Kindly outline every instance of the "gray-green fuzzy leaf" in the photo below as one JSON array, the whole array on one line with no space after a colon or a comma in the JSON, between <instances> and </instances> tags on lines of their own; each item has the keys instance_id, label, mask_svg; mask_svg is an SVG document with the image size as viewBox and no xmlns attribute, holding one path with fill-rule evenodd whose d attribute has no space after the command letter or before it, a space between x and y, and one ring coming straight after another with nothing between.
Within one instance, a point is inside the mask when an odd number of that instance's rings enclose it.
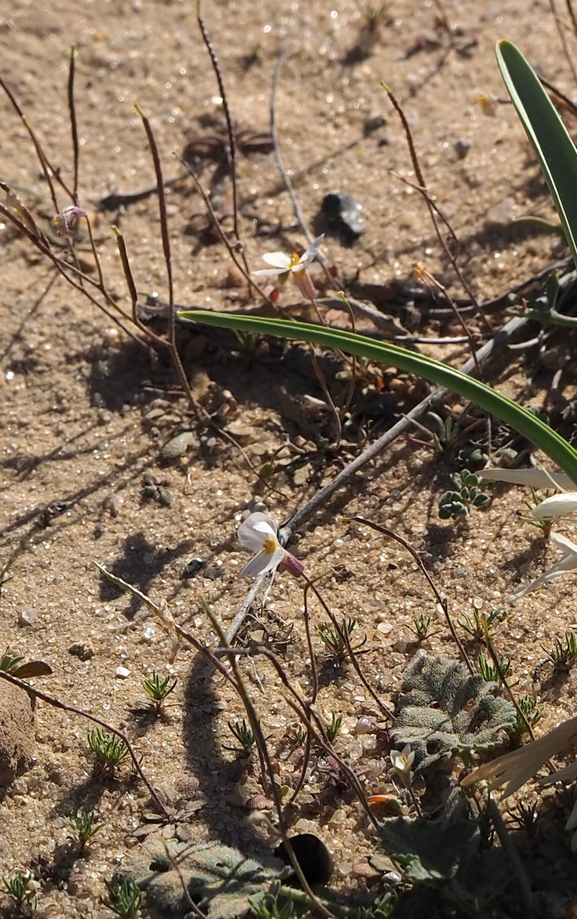
<instances>
[{"instance_id":1,"label":"gray-green fuzzy leaf","mask_svg":"<svg viewBox=\"0 0 577 919\"><path fill-rule=\"evenodd\" d=\"M486 749L502 744L507 732L514 730L516 711L512 704L494 694L496 683L486 683L480 675L471 675L463 664L440 657L430 657L425 655L414 660L405 672L402 691L397 704L397 716L391 735L396 742L411 745L416 751L417 769L423 769L443 757L454 755L466 750Z\"/></svg>"},{"instance_id":2,"label":"gray-green fuzzy leaf","mask_svg":"<svg viewBox=\"0 0 577 919\"><path fill-rule=\"evenodd\" d=\"M210 919L236 919L248 913L252 903L258 902L268 891L272 882L285 866L280 860L270 857L259 860L245 855L236 849L217 842L194 845L171 847L171 854L178 865L192 899ZM148 902L165 918L178 919L191 911L185 896L181 879L160 850L156 860L150 857L146 860L146 867L138 876L139 885L147 891Z\"/></svg>"}]
</instances>

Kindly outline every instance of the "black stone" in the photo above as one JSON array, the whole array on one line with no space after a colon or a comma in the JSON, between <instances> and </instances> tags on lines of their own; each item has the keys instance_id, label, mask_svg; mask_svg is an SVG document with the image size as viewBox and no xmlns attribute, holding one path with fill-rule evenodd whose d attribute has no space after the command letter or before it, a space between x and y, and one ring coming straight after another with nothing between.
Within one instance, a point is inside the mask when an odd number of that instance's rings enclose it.
<instances>
[{"instance_id":1,"label":"black stone","mask_svg":"<svg viewBox=\"0 0 577 919\"><path fill-rule=\"evenodd\" d=\"M330 880L333 870L333 863L331 855L325 844L313 834L305 833L290 837L290 842L293 848L296 858L306 880L312 886L319 884L326 885ZM274 851L274 855L288 865L291 863L283 841Z\"/></svg>"},{"instance_id":2,"label":"black stone","mask_svg":"<svg viewBox=\"0 0 577 919\"><path fill-rule=\"evenodd\" d=\"M361 214L363 207L362 203L349 194L343 193L326 195L321 204L321 213L324 219L327 231L341 238L345 244L350 245L366 232L366 226Z\"/></svg>"}]
</instances>

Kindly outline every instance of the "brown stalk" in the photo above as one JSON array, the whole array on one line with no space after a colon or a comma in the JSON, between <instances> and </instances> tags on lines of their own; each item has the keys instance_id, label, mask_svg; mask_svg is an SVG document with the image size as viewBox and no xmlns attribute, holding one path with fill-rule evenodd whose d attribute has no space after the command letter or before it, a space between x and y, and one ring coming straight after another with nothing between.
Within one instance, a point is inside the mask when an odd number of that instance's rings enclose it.
<instances>
[{"instance_id":1,"label":"brown stalk","mask_svg":"<svg viewBox=\"0 0 577 919\"><path fill-rule=\"evenodd\" d=\"M412 163L418 183L426 201L432 223L438 240L461 284L474 305L488 332L492 332L492 326L469 285L458 264L458 254L452 253L440 229L437 217L438 215L448 229L453 240L457 241L456 236L449 223L432 201L428 192L414 143L411 130L401 105L386 84L381 83L399 116L406 136Z\"/></svg>"}]
</instances>

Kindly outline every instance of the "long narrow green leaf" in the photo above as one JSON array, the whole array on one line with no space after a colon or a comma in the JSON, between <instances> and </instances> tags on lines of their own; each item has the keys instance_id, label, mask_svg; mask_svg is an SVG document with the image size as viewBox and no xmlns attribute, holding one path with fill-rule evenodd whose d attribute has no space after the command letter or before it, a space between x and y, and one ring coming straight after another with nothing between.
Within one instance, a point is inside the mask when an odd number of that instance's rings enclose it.
<instances>
[{"instance_id":1,"label":"long narrow green leaf","mask_svg":"<svg viewBox=\"0 0 577 919\"><path fill-rule=\"evenodd\" d=\"M242 316L219 312L196 310L178 313L181 318L213 326L270 335L293 340L298 340L343 351L354 355L390 365L415 374L452 391L475 403L504 421L541 449L553 460L577 483L577 451L560 435L532 413L509 398L479 381L438 361L391 344L379 342L357 334L301 322L268 318Z\"/></svg>"},{"instance_id":2,"label":"long narrow green leaf","mask_svg":"<svg viewBox=\"0 0 577 919\"><path fill-rule=\"evenodd\" d=\"M577 259L577 150L562 121L533 69L515 45L504 40L497 43L496 52L498 64L509 94L538 159L556 207L576 265Z\"/></svg>"}]
</instances>

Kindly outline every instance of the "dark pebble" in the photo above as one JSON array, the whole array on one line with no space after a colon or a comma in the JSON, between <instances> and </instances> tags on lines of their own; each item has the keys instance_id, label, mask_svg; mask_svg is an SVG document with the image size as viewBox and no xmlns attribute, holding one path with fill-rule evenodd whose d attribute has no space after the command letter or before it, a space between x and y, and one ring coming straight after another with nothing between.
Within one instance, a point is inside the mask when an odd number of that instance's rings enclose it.
<instances>
[{"instance_id":1,"label":"dark pebble","mask_svg":"<svg viewBox=\"0 0 577 919\"><path fill-rule=\"evenodd\" d=\"M205 563L202 559L197 558L188 563L185 568L182 575L184 579L193 577L203 568Z\"/></svg>"},{"instance_id":2,"label":"dark pebble","mask_svg":"<svg viewBox=\"0 0 577 919\"><path fill-rule=\"evenodd\" d=\"M326 885L330 880L333 870L333 863L331 855L325 844L319 838L312 834L304 833L289 838L300 867L307 882L312 886L319 884ZM283 841L274 851L274 855L288 865L291 864Z\"/></svg>"},{"instance_id":3,"label":"dark pebble","mask_svg":"<svg viewBox=\"0 0 577 919\"><path fill-rule=\"evenodd\" d=\"M321 207L321 212L325 222L327 230L341 239L345 244L350 245L366 232L366 226L361 214L363 206L357 199L348 194L328 194L323 200Z\"/></svg>"}]
</instances>

